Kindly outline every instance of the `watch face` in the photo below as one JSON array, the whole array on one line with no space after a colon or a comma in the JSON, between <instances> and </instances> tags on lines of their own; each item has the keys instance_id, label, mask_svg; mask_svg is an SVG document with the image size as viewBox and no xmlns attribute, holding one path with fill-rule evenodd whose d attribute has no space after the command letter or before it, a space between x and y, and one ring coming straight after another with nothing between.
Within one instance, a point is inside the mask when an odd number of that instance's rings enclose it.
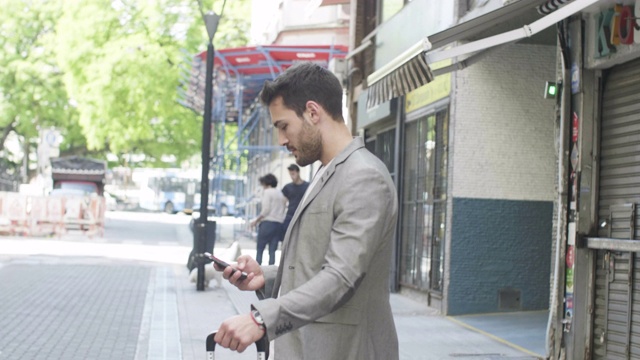
<instances>
[{"instance_id":1,"label":"watch face","mask_svg":"<svg viewBox=\"0 0 640 360\"><path fill-rule=\"evenodd\" d=\"M264 324L264 322L261 315L258 311L254 311L253 314L254 317L257 322L261 324Z\"/></svg>"}]
</instances>

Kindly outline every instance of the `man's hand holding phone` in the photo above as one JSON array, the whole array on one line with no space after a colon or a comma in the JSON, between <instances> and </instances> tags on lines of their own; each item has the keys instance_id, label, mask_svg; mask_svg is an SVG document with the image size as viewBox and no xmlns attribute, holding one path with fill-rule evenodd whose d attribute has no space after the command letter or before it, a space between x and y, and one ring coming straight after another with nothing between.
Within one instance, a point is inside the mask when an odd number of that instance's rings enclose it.
<instances>
[{"instance_id":1,"label":"man's hand holding phone","mask_svg":"<svg viewBox=\"0 0 640 360\"><path fill-rule=\"evenodd\" d=\"M217 271L222 271L229 267L231 268L231 276L235 275L234 274L237 270L229 265L228 263L218 258L207 252L205 252L204 255L212 260ZM244 281L247 277L247 273L241 272L241 274L239 278L240 281Z\"/></svg>"},{"instance_id":2,"label":"man's hand holding phone","mask_svg":"<svg viewBox=\"0 0 640 360\"><path fill-rule=\"evenodd\" d=\"M242 290L248 290L253 291L263 288L265 283L264 275L260 266L254 259L247 255L243 255L238 258L237 262L234 266L223 261L208 253L204 254L213 260L215 270L223 272L223 277L229 280L230 283Z\"/></svg>"}]
</instances>

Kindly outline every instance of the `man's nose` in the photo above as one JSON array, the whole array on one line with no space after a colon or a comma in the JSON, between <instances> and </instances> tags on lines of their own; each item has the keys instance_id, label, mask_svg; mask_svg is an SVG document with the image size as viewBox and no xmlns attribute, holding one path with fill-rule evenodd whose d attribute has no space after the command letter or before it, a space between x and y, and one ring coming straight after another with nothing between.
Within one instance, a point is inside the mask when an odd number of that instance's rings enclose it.
<instances>
[{"instance_id":1,"label":"man's nose","mask_svg":"<svg viewBox=\"0 0 640 360\"><path fill-rule=\"evenodd\" d=\"M288 140L283 131L278 131L278 142L281 146L285 146L288 144Z\"/></svg>"}]
</instances>

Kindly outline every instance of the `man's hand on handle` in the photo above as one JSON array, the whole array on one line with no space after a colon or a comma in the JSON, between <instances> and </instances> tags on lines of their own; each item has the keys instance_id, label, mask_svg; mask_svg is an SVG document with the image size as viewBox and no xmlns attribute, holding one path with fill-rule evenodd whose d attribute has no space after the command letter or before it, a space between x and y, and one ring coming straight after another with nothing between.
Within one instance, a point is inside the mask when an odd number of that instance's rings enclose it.
<instances>
[{"instance_id":1,"label":"man's hand on handle","mask_svg":"<svg viewBox=\"0 0 640 360\"><path fill-rule=\"evenodd\" d=\"M223 322L217 332L214 339L220 346L242 353L246 348L263 337L265 333L265 330L256 324L249 314L245 314L232 317Z\"/></svg>"}]
</instances>

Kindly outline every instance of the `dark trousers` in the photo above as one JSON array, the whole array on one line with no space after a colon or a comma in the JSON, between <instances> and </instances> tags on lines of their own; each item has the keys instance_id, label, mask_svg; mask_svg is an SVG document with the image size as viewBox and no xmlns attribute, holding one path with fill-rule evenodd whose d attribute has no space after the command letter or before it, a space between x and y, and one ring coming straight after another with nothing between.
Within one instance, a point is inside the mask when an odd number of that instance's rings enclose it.
<instances>
[{"instance_id":1,"label":"dark trousers","mask_svg":"<svg viewBox=\"0 0 640 360\"><path fill-rule=\"evenodd\" d=\"M280 240L283 241L284 237L285 236L292 218L286 217L282 225L282 236Z\"/></svg>"},{"instance_id":2,"label":"dark trousers","mask_svg":"<svg viewBox=\"0 0 640 360\"><path fill-rule=\"evenodd\" d=\"M269 244L269 265L275 264L276 252L278 244L282 236L282 223L270 221L262 221L259 226L257 240L257 248L256 261L260 264L262 264L262 258L265 247Z\"/></svg>"}]
</instances>

